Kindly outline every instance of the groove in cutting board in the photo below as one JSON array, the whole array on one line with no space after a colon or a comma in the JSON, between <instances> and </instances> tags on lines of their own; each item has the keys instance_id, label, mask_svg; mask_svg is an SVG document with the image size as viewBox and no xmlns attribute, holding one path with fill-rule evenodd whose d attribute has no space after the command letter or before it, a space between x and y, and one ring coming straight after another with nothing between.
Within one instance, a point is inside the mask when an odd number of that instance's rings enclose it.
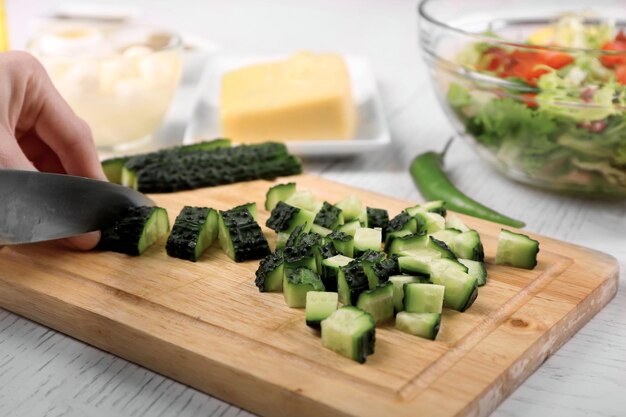
<instances>
[{"instance_id":1,"label":"groove in cutting board","mask_svg":"<svg viewBox=\"0 0 626 417\"><path fill-rule=\"evenodd\" d=\"M338 415L363 417L388 415L485 416L544 360L614 296L617 284L617 265L613 257L539 236L541 248L537 270L529 271L488 264L490 280L480 291L476 302L465 314L445 310L439 337L434 343L401 333L388 324L377 328L376 352L363 366L323 348L318 336L305 326L303 310L287 308L281 294L260 294L253 283L257 262L235 264L214 246L196 264L166 257L162 242L138 259L111 253L78 253L44 245L0 250L0 306L37 321L261 415L298 416ZM270 183L261 181L152 197L167 208L172 221L184 204L224 209L253 200L259 204L260 224L268 217L261 204ZM367 205L388 208L393 215L412 203L357 190L315 177L303 176L294 179L301 189L311 189L318 198L334 202L351 193L357 193ZM488 260L492 263L500 226L461 216L470 226L480 230Z\"/></svg>"}]
</instances>

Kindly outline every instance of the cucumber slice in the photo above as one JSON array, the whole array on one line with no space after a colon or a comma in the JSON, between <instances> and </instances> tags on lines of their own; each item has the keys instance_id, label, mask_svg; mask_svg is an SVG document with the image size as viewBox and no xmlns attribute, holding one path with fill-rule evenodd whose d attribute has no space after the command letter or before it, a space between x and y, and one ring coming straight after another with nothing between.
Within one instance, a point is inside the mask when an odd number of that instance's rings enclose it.
<instances>
[{"instance_id":1,"label":"cucumber slice","mask_svg":"<svg viewBox=\"0 0 626 417\"><path fill-rule=\"evenodd\" d=\"M362 253L358 260L363 266L363 268L368 278L369 289L373 289L377 287L382 283L377 273L374 269L376 265L385 260L385 254L374 250L369 249Z\"/></svg>"},{"instance_id":2,"label":"cucumber slice","mask_svg":"<svg viewBox=\"0 0 626 417\"><path fill-rule=\"evenodd\" d=\"M285 232L278 232L276 238L276 250L284 248L289 238L290 234Z\"/></svg>"},{"instance_id":3,"label":"cucumber slice","mask_svg":"<svg viewBox=\"0 0 626 417\"><path fill-rule=\"evenodd\" d=\"M430 249L437 251L441 254L441 258L456 260L457 258L453 252L449 248L445 243L431 236L430 235L427 243L425 248Z\"/></svg>"},{"instance_id":4,"label":"cucumber slice","mask_svg":"<svg viewBox=\"0 0 626 417\"><path fill-rule=\"evenodd\" d=\"M407 231L411 234L418 233L418 227L416 219L414 218L405 211L403 211L393 218L389 222L387 229L387 233L402 231Z\"/></svg>"},{"instance_id":5,"label":"cucumber slice","mask_svg":"<svg viewBox=\"0 0 626 417\"><path fill-rule=\"evenodd\" d=\"M358 196L354 195L350 195L337 203L335 206L342 210L343 215L345 222L349 222L353 220L358 220L362 215L363 207L361 202Z\"/></svg>"},{"instance_id":6,"label":"cucumber slice","mask_svg":"<svg viewBox=\"0 0 626 417\"><path fill-rule=\"evenodd\" d=\"M326 237L333 245L338 252L345 256L350 257L354 257L354 240L352 236L340 231L338 231L330 234Z\"/></svg>"},{"instance_id":7,"label":"cucumber slice","mask_svg":"<svg viewBox=\"0 0 626 417\"><path fill-rule=\"evenodd\" d=\"M317 213L314 220L314 224L321 226L327 229L334 229L344 223L343 213L341 209L328 203L329 202L324 202L321 208Z\"/></svg>"},{"instance_id":8,"label":"cucumber slice","mask_svg":"<svg viewBox=\"0 0 626 417\"><path fill-rule=\"evenodd\" d=\"M284 265L283 250L278 250L272 254L267 255L264 259L262 259L256 272L255 284L259 289L260 292L276 292L284 290L283 289Z\"/></svg>"},{"instance_id":9,"label":"cucumber slice","mask_svg":"<svg viewBox=\"0 0 626 417\"><path fill-rule=\"evenodd\" d=\"M102 161L101 165L106 176L109 181L116 184L122 184L122 173L124 165L129 158L130 157L117 157Z\"/></svg>"},{"instance_id":10,"label":"cucumber slice","mask_svg":"<svg viewBox=\"0 0 626 417\"><path fill-rule=\"evenodd\" d=\"M499 265L507 265L520 268L533 269L537 264L537 255L539 251L539 242L523 234L516 233L502 229L499 236L496 255L495 263Z\"/></svg>"},{"instance_id":11,"label":"cucumber slice","mask_svg":"<svg viewBox=\"0 0 626 417\"><path fill-rule=\"evenodd\" d=\"M437 213L433 213L427 212L426 215L426 232L430 234L445 229L445 218Z\"/></svg>"},{"instance_id":12,"label":"cucumber slice","mask_svg":"<svg viewBox=\"0 0 626 417\"><path fill-rule=\"evenodd\" d=\"M446 205L445 201L441 200L433 200L435 201L430 201L425 203L421 205L421 208L428 212L430 212L435 213L443 217L446 217L447 212L446 207Z\"/></svg>"},{"instance_id":13,"label":"cucumber slice","mask_svg":"<svg viewBox=\"0 0 626 417\"><path fill-rule=\"evenodd\" d=\"M339 226L337 230L345 233L349 235L354 237L356 233L356 231L362 227L361 224L358 219L357 220L353 220L345 223L343 225Z\"/></svg>"},{"instance_id":14,"label":"cucumber slice","mask_svg":"<svg viewBox=\"0 0 626 417\"><path fill-rule=\"evenodd\" d=\"M312 233L301 233L301 225L292 233L283 250L285 263L285 270L287 271L303 267L307 268L318 273L318 263L321 268L321 258L319 262L316 252L322 244L320 235Z\"/></svg>"},{"instance_id":15,"label":"cucumber slice","mask_svg":"<svg viewBox=\"0 0 626 417\"><path fill-rule=\"evenodd\" d=\"M306 295L306 303L305 310L306 324L311 327L320 328L321 321L324 320L334 313L337 309L338 299L338 294L335 292L329 292L309 291Z\"/></svg>"},{"instance_id":16,"label":"cucumber slice","mask_svg":"<svg viewBox=\"0 0 626 417\"><path fill-rule=\"evenodd\" d=\"M310 230L315 216L311 212L279 201L271 213L270 216L266 222L267 227L277 232L291 233L298 225L304 225L303 229L305 233Z\"/></svg>"},{"instance_id":17,"label":"cucumber slice","mask_svg":"<svg viewBox=\"0 0 626 417\"><path fill-rule=\"evenodd\" d=\"M435 313L415 313L401 312L396 315L395 327L399 330L409 334L431 340L435 340L440 328L441 314Z\"/></svg>"},{"instance_id":18,"label":"cucumber slice","mask_svg":"<svg viewBox=\"0 0 626 417\"><path fill-rule=\"evenodd\" d=\"M333 230L325 228L316 224L312 224L311 227L311 232L316 233L323 237L327 236L333 232Z\"/></svg>"},{"instance_id":19,"label":"cucumber slice","mask_svg":"<svg viewBox=\"0 0 626 417\"><path fill-rule=\"evenodd\" d=\"M378 281L378 285L388 281L391 276L400 274L400 271L398 263L398 257L394 256L391 256L377 263L372 266L372 270ZM371 281L371 285L375 282Z\"/></svg>"},{"instance_id":20,"label":"cucumber slice","mask_svg":"<svg viewBox=\"0 0 626 417\"><path fill-rule=\"evenodd\" d=\"M345 305L355 305L358 300L358 296L364 291L369 289L369 281L361 263L357 261L352 261L344 266L340 267L338 275L338 286L339 300Z\"/></svg>"},{"instance_id":21,"label":"cucumber slice","mask_svg":"<svg viewBox=\"0 0 626 417\"><path fill-rule=\"evenodd\" d=\"M327 291L337 291L338 281L338 276L340 268L349 264L354 259L341 255L338 255L322 260L322 272L321 277L325 287Z\"/></svg>"},{"instance_id":22,"label":"cucumber slice","mask_svg":"<svg viewBox=\"0 0 626 417\"><path fill-rule=\"evenodd\" d=\"M258 218L257 207L255 202L250 202L235 207L231 210L246 209L251 214L254 220L258 222Z\"/></svg>"},{"instance_id":23,"label":"cucumber slice","mask_svg":"<svg viewBox=\"0 0 626 417\"><path fill-rule=\"evenodd\" d=\"M457 216L453 214L452 214L447 217L446 222L446 228L449 229L453 229L457 230L461 232L466 232L472 230L467 226L465 225L461 219Z\"/></svg>"},{"instance_id":24,"label":"cucumber slice","mask_svg":"<svg viewBox=\"0 0 626 417\"><path fill-rule=\"evenodd\" d=\"M397 239L413 235L415 235L408 230L402 230L393 232L389 232L388 229L386 233L385 231L385 243L384 248L385 252L389 253L394 240Z\"/></svg>"},{"instance_id":25,"label":"cucumber slice","mask_svg":"<svg viewBox=\"0 0 626 417\"><path fill-rule=\"evenodd\" d=\"M362 207L361 212L358 218L358 220L361 226L362 227L366 228L369 227L368 222L368 218L367 211L365 207Z\"/></svg>"},{"instance_id":26,"label":"cucumber slice","mask_svg":"<svg viewBox=\"0 0 626 417\"><path fill-rule=\"evenodd\" d=\"M367 227L374 228L379 228L381 229L383 241L385 240L386 236L386 230L388 226L389 222L389 216L387 210L376 208L366 207L367 221Z\"/></svg>"},{"instance_id":27,"label":"cucumber slice","mask_svg":"<svg viewBox=\"0 0 626 417\"><path fill-rule=\"evenodd\" d=\"M443 305L445 287L442 285L418 283L408 283L404 285L404 310L410 313L441 313Z\"/></svg>"},{"instance_id":28,"label":"cucumber slice","mask_svg":"<svg viewBox=\"0 0 626 417\"><path fill-rule=\"evenodd\" d=\"M402 275L398 275L389 277L389 282L391 282L393 286L393 301L395 312L404 311L404 285L408 283L416 283L421 282L419 278L414 276Z\"/></svg>"},{"instance_id":29,"label":"cucumber slice","mask_svg":"<svg viewBox=\"0 0 626 417\"><path fill-rule=\"evenodd\" d=\"M288 199L296 192L296 184L292 182L289 183L279 184L270 187L266 194L265 205L265 209L268 211L272 211L279 201L285 202Z\"/></svg>"},{"instance_id":30,"label":"cucumber slice","mask_svg":"<svg viewBox=\"0 0 626 417\"><path fill-rule=\"evenodd\" d=\"M166 251L169 256L192 261L196 261L208 247L210 247L216 239L218 234L218 216L216 211L210 208L185 206L178 215L166 244Z\"/></svg>"},{"instance_id":31,"label":"cucumber slice","mask_svg":"<svg viewBox=\"0 0 626 417\"><path fill-rule=\"evenodd\" d=\"M382 233L380 230L367 228L360 228L356 230L354 237L354 256L359 256L368 250L377 251L381 251Z\"/></svg>"},{"instance_id":32,"label":"cucumber slice","mask_svg":"<svg viewBox=\"0 0 626 417\"><path fill-rule=\"evenodd\" d=\"M355 307L346 306L339 309L321 323L321 329L322 345L327 348L335 352L352 359L360 363L365 363L367 356L373 354L375 350L375 322L371 315Z\"/></svg>"},{"instance_id":33,"label":"cucumber slice","mask_svg":"<svg viewBox=\"0 0 626 417\"><path fill-rule=\"evenodd\" d=\"M387 251L389 255L398 254L403 252L410 251L417 249L423 249L427 247L429 239L428 235L420 234L411 234L409 235L400 237L398 236L392 238L388 245L388 249Z\"/></svg>"},{"instance_id":34,"label":"cucumber slice","mask_svg":"<svg viewBox=\"0 0 626 417\"><path fill-rule=\"evenodd\" d=\"M431 268L431 275L430 280L435 284L441 285L445 286L444 303L449 308L462 312L466 310L472 305L476 298L478 293L477 288L477 279L453 267L437 268L435 260Z\"/></svg>"},{"instance_id":35,"label":"cucumber slice","mask_svg":"<svg viewBox=\"0 0 626 417\"><path fill-rule=\"evenodd\" d=\"M458 259L459 262L466 266L468 270L467 273L477 279L477 285L482 286L486 284L487 278L487 271L483 262L476 261L464 259Z\"/></svg>"},{"instance_id":36,"label":"cucumber slice","mask_svg":"<svg viewBox=\"0 0 626 417\"><path fill-rule=\"evenodd\" d=\"M403 256L398 258L398 262L399 268L401 273L411 275L416 275L428 278L431 272L430 265L433 258L425 256Z\"/></svg>"},{"instance_id":37,"label":"cucumber slice","mask_svg":"<svg viewBox=\"0 0 626 417\"><path fill-rule=\"evenodd\" d=\"M364 291L359 295L356 307L370 314L376 323L380 323L393 318L394 313L393 292L393 283L387 282L373 289Z\"/></svg>"},{"instance_id":38,"label":"cucumber slice","mask_svg":"<svg viewBox=\"0 0 626 417\"><path fill-rule=\"evenodd\" d=\"M289 197L285 201L285 203L295 207L309 211L315 214L319 209L318 203L316 201L314 196L311 191L300 191L294 193Z\"/></svg>"},{"instance_id":39,"label":"cucumber slice","mask_svg":"<svg viewBox=\"0 0 626 417\"><path fill-rule=\"evenodd\" d=\"M158 239L169 231L169 222L166 210L158 207L152 207L143 206L139 207L132 207L124 211L116 221L111 226L104 228L101 232L101 238L97 249L108 251L112 251L127 254L133 256L141 255L146 249L154 244Z\"/></svg>"},{"instance_id":40,"label":"cucumber slice","mask_svg":"<svg viewBox=\"0 0 626 417\"><path fill-rule=\"evenodd\" d=\"M288 306L292 308L298 308L305 307L306 303L306 294L310 291L324 291L325 289L323 284L318 274L307 268L302 267L294 270L287 270L284 275L283 288L283 295Z\"/></svg>"},{"instance_id":41,"label":"cucumber slice","mask_svg":"<svg viewBox=\"0 0 626 417\"><path fill-rule=\"evenodd\" d=\"M254 259L260 259L270 254L269 245L260 227L256 222L250 212L247 208L242 207L225 211L220 211L218 218L218 237L221 247L227 255L236 262L241 262Z\"/></svg>"},{"instance_id":42,"label":"cucumber slice","mask_svg":"<svg viewBox=\"0 0 626 417\"><path fill-rule=\"evenodd\" d=\"M447 246L451 248L451 247L453 240L456 236L461 234L461 232L455 229L444 229L430 234L430 237L431 236L445 243Z\"/></svg>"},{"instance_id":43,"label":"cucumber slice","mask_svg":"<svg viewBox=\"0 0 626 417\"><path fill-rule=\"evenodd\" d=\"M459 258L468 259L480 262L484 262L484 249L479 234L474 229L457 235L453 238L449 246L455 256Z\"/></svg>"}]
</instances>

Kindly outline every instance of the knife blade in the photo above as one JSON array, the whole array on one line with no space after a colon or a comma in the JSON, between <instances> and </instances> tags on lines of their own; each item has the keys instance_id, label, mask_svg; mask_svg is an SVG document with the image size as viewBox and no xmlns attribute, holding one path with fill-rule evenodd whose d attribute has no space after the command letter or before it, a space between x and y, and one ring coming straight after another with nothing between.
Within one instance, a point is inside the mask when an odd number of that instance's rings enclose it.
<instances>
[{"instance_id":1,"label":"knife blade","mask_svg":"<svg viewBox=\"0 0 626 417\"><path fill-rule=\"evenodd\" d=\"M130 188L108 182L67 175L15 170L0 170L0 245L9 245L39 242L73 236L101 229L110 224L125 209L132 206L155 206L154 202L144 195Z\"/></svg>"}]
</instances>

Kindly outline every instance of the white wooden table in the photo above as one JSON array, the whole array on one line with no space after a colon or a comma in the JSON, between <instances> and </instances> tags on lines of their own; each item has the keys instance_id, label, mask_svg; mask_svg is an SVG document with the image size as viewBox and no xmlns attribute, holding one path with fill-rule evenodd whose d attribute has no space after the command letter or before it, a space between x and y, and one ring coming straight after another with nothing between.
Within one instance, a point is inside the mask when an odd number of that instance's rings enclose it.
<instances>
[{"instance_id":1,"label":"white wooden table","mask_svg":"<svg viewBox=\"0 0 626 417\"><path fill-rule=\"evenodd\" d=\"M305 170L342 182L402 198L421 200L408 175L408 165L413 155L428 149L440 149L452 131L436 101L417 50L415 1L356 0L301 2L281 0L223 2L202 0L173 2L144 0L136 3L146 7L145 18L190 31L210 39L230 53L275 54L303 49L340 51L369 57L377 75L393 137L393 146L385 152L346 160L307 161ZM238 416L249 414L230 405L32 322L0 310L0 416ZM612 302L529 378L494 412L492 416L626 416L626 293L623 289L626 277L622 272L620 292ZM465 143L457 141L450 151L447 166L453 181L469 195L506 214L525 220L529 230L610 253L619 259L622 269L626 269L626 203L585 201L534 190L504 179L484 165ZM27 36L26 21L49 6L42 0L8 0L12 39L15 46L23 45ZM162 140L180 138L190 110L192 88L187 87L179 94L161 135Z\"/></svg>"}]
</instances>

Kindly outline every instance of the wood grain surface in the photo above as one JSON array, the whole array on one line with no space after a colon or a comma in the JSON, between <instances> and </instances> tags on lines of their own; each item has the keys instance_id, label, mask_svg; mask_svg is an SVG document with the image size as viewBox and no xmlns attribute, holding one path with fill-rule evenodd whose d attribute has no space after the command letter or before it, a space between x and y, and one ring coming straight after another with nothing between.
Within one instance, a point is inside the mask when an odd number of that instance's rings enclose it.
<instances>
[{"instance_id":1,"label":"wood grain surface","mask_svg":"<svg viewBox=\"0 0 626 417\"><path fill-rule=\"evenodd\" d=\"M481 232L486 251L490 281L480 291L476 303L465 313L445 311L439 336L435 343L406 335L388 326L378 328L376 351L363 366L323 348L318 336L304 325L303 310L287 308L281 294L260 294L252 282L257 262L233 263L214 245L196 264L166 257L162 242L137 259L114 253L72 253L47 244L0 251L0 306L261 415L351 415L356 416L409 415L450 416L487 415L526 377L612 298L617 288L618 267L613 257L540 236L539 266L532 271L492 265L499 226L475 219L463 218ZM153 196L157 203L167 208L172 220L185 203L224 209L249 201L257 201L261 223L268 217L261 204L269 183L261 181L180 193ZM318 198L333 202L350 193L357 193L367 205L388 208L393 215L414 202L393 199L310 176L297 178L299 188L312 190Z\"/></svg>"}]
</instances>

